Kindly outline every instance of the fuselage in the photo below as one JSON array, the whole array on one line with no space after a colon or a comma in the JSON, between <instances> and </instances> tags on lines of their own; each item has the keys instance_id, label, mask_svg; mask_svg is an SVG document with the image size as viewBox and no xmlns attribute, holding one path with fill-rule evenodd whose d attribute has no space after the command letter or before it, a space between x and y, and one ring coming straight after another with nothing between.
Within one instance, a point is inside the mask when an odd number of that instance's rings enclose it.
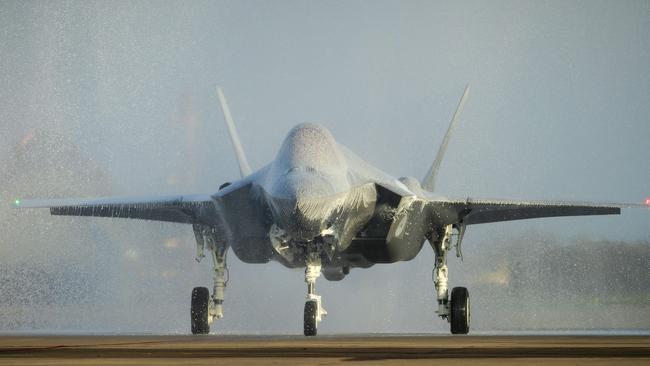
<instances>
[{"instance_id":1,"label":"fuselage","mask_svg":"<svg viewBox=\"0 0 650 366\"><path fill-rule=\"evenodd\" d=\"M275 223L297 241L309 241L331 226L332 217L342 210L348 202L347 194L351 189L346 161L329 131L317 125L303 124L292 129L286 137L261 186L272 213Z\"/></svg>"},{"instance_id":2,"label":"fuselage","mask_svg":"<svg viewBox=\"0 0 650 366\"><path fill-rule=\"evenodd\" d=\"M328 130L321 126L313 124L301 124L290 130L260 186L271 213L275 232L271 234L271 240L279 231L285 244L299 250L301 246L308 245L315 241L325 245L330 253L340 252L347 248L354 236L370 218L375 208L376 194L374 186L361 184L354 181L345 155Z\"/></svg>"},{"instance_id":3,"label":"fuselage","mask_svg":"<svg viewBox=\"0 0 650 366\"><path fill-rule=\"evenodd\" d=\"M266 212L249 221L251 230L234 233L233 246L237 255L248 256L244 261L253 262L268 260L276 260L289 267L304 266L304 253L308 246L318 246L325 265L338 268L359 266L366 267L378 262L387 262L410 259L416 255L424 241L424 233L411 237L403 225L392 228L394 219L405 220L417 195L398 180L370 166L337 142L326 128L315 124L300 124L290 131L274 160L258 172L251 183L251 196ZM400 193L387 192L377 185L384 182ZM235 246L242 241L250 243L240 250ZM254 257L249 253L262 253ZM404 240L414 243L405 245ZM250 232L257 232L255 238Z\"/></svg>"}]
</instances>

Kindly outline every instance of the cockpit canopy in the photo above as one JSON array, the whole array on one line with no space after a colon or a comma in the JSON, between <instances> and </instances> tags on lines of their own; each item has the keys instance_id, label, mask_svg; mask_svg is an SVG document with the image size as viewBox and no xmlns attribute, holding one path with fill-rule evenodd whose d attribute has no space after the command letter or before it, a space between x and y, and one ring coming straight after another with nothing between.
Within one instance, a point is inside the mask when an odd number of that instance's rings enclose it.
<instances>
[{"instance_id":1,"label":"cockpit canopy","mask_svg":"<svg viewBox=\"0 0 650 366\"><path fill-rule=\"evenodd\" d=\"M305 123L294 127L286 137L271 168L270 180L267 187L272 196L281 197L305 198L310 197L323 197L340 193L348 188L346 160L337 143L329 131L320 125Z\"/></svg>"}]
</instances>

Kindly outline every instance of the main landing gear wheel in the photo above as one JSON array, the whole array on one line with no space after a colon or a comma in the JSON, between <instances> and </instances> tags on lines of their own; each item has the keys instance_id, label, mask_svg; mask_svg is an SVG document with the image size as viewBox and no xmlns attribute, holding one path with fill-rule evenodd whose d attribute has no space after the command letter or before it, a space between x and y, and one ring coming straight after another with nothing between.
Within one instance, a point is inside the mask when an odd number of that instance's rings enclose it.
<instances>
[{"instance_id":1,"label":"main landing gear wheel","mask_svg":"<svg viewBox=\"0 0 650 366\"><path fill-rule=\"evenodd\" d=\"M306 301L304 308L304 336L315 336L317 333L317 321L318 303L315 301Z\"/></svg>"},{"instance_id":2,"label":"main landing gear wheel","mask_svg":"<svg viewBox=\"0 0 650 366\"><path fill-rule=\"evenodd\" d=\"M206 287L195 287L192 292L191 305L191 328L192 334L208 334L210 330L210 326L214 321L223 317L223 310L224 294L228 279L228 270L226 261L227 251L229 247L227 242L219 240L218 232L217 228L194 223L193 228L197 243L197 253L196 260L199 261L204 257L204 250L206 246L210 249L213 265L213 287L212 296Z\"/></svg>"},{"instance_id":3,"label":"main landing gear wheel","mask_svg":"<svg viewBox=\"0 0 650 366\"><path fill-rule=\"evenodd\" d=\"M208 318L208 310L210 298L209 291L206 287L195 287L192 292L191 303L191 328L192 334L208 334L210 329Z\"/></svg>"},{"instance_id":4,"label":"main landing gear wheel","mask_svg":"<svg viewBox=\"0 0 650 366\"><path fill-rule=\"evenodd\" d=\"M436 291L438 306L437 315L443 319L447 320L450 324L450 329L452 334L468 334L470 322L470 307L469 294L467 289L463 287L454 287L449 297L448 281L447 253L452 247L452 236L454 230L458 230L458 238L456 244L457 256L462 258L460 252L460 244L464 230L463 226L451 224L430 233L428 239L435 252L435 264L432 277Z\"/></svg>"},{"instance_id":5,"label":"main landing gear wheel","mask_svg":"<svg viewBox=\"0 0 650 366\"><path fill-rule=\"evenodd\" d=\"M469 293L467 289L463 287L456 287L452 289L451 296L450 312L451 320L450 322L451 326L451 334L467 334L469 331L470 320L471 316L470 311L470 302Z\"/></svg>"}]
</instances>

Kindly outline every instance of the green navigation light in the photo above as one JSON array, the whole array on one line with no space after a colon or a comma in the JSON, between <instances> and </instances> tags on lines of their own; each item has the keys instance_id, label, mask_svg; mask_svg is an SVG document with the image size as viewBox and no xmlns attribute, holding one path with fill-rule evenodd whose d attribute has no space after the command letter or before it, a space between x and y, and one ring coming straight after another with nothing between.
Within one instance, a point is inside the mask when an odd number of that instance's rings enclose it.
<instances>
[{"instance_id":1,"label":"green navigation light","mask_svg":"<svg viewBox=\"0 0 650 366\"><path fill-rule=\"evenodd\" d=\"M19 206L21 201L18 199L15 200L15 205L18 206Z\"/></svg>"}]
</instances>

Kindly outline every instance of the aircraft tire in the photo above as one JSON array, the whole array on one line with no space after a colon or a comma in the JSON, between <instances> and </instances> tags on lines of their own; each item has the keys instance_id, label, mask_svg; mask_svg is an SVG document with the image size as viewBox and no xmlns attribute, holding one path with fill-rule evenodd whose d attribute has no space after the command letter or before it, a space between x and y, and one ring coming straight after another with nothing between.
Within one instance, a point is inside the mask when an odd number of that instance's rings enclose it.
<instances>
[{"instance_id":1,"label":"aircraft tire","mask_svg":"<svg viewBox=\"0 0 650 366\"><path fill-rule=\"evenodd\" d=\"M318 305L316 301L306 301L304 309L304 336L316 336L317 332L316 317L318 309Z\"/></svg>"},{"instance_id":2,"label":"aircraft tire","mask_svg":"<svg viewBox=\"0 0 650 366\"><path fill-rule=\"evenodd\" d=\"M469 330L471 316L470 309L470 302L469 293L467 289L463 287L456 287L452 289L451 296L450 313L451 319L451 334L468 334Z\"/></svg>"},{"instance_id":3,"label":"aircraft tire","mask_svg":"<svg viewBox=\"0 0 650 366\"><path fill-rule=\"evenodd\" d=\"M195 287L192 292L191 303L191 328L192 334L208 334L210 330L208 320L209 290L205 287Z\"/></svg>"}]
</instances>

